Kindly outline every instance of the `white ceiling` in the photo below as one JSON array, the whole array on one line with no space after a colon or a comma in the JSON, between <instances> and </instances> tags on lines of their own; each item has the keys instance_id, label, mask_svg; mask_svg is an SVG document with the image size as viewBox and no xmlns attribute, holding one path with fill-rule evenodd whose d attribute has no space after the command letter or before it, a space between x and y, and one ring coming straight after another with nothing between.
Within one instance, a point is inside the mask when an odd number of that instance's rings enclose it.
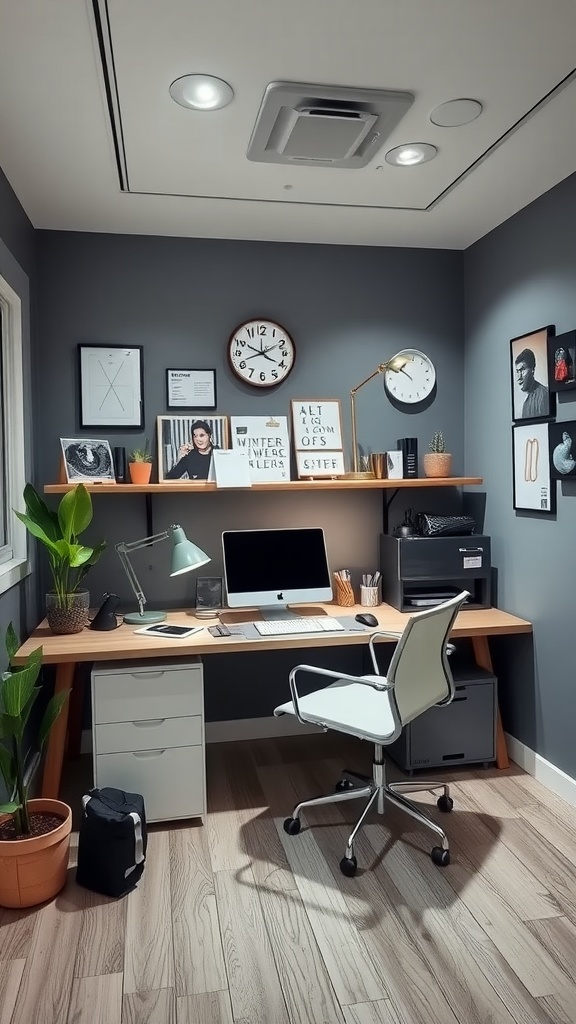
<instances>
[{"instance_id":1,"label":"white ceiling","mask_svg":"<svg viewBox=\"0 0 576 1024\"><path fill-rule=\"evenodd\" d=\"M0 0L0 163L35 228L326 243L464 248L576 170L576 3L572 0L341 0L96 0L109 28L121 130L120 149L125 160L129 191L122 190L92 0ZM246 150L266 86L275 80L413 92L415 102L368 165L356 170L257 163L246 159ZM175 104L167 91L173 79L191 72L211 73L231 83L236 95L230 107L210 113L189 111ZM461 96L481 100L484 113L469 125L448 129L432 125L428 115L436 105ZM384 163L384 152L398 144L419 141L437 145L438 157L425 165L401 169Z\"/></svg>"}]
</instances>

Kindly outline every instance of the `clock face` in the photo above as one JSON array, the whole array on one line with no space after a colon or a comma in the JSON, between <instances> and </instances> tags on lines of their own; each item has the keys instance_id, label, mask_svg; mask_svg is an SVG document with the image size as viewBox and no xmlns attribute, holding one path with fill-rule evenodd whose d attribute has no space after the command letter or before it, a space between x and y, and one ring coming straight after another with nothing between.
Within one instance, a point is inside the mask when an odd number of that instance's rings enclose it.
<instances>
[{"instance_id":1,"label":"clock face","mask_svg":"<svg viewBox=\"0 0 576 1024\"><path fill-rule=\"evenodd\" d=\"M276 322L260 318L247 321L239 325L231 335L228 345L228 359L233 373L241 380L255 387L266 388L274 387L285 380L293 368L296 354L294 342L286 330Z\"/></svg>"},{"instance_id":2,"label":"clock face","mask_svg":"<svg viewBox=\"0 0 576 1024\"><path fill-rule=\"evenodd\" d=\"M427 398L433 391L436 379L436 373L432 361L421 351L414 349L405 349L400 351L398 355L409 357L410 361L406 363L402 370L396 371L389 369L384 372L384 384L388 395L399 403L414 404L421 402Z\"/></svg>"}]
</instances>

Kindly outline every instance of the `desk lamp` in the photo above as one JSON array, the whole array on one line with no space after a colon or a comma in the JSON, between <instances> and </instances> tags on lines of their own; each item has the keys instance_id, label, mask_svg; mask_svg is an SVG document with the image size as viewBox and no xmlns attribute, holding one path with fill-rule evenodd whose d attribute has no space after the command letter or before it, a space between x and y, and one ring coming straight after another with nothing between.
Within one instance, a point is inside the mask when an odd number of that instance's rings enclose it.
<instances>
[{"instance_id":1,"label":"desk lamp","mask_svg":"<svg viewBox=\"0 0 576 1024\"><path fill-rule=\"evenodd\" d=\"M365 472L359 471L359 461L357 437L355 397L357 392L366 384L376 376L390 370L397 372L401 371L411 360L411 357L404 355L397 354L389 360L383 363L379 364L375 371L371 374L358 385L350 390L351 421L352 427L352 450L353 470L345 476L350 479L365 479L372 478L374 474L371 472Z\"/></svg>"},{"instance_id":2,"label":"desk lamp","mask_svg":"<svg viewBox=\"0 0 576 1024\"><path fill-rule=\"evenodd\" d=\"M115 545L122 564L135 595L139 606L139 612L134 612L124 615L124 623L143 625L163 621L167 617L164 611L144 611L146 599L129 558L129 554L141 548L150 546L163 540L172 539L173 546L170 576L180 575L205 564L210 561L209 556L192 542L188 540L184 531L179 525L175 524L170 526L169 530L129 543L121 542Z\"/></svg>"}]
</instances>

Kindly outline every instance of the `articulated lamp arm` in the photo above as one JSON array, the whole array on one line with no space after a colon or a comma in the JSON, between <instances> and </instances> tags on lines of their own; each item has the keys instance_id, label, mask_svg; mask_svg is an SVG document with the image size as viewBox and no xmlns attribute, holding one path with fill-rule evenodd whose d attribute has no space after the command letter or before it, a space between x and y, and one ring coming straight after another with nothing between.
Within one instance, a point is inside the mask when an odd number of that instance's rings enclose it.
<instances>
[{"instance_id":1,"label":"articulated lamp arm","mask_svg":"<svg viewBox=\"0 0 576 1024\"><path fill-rule=\"evenodd\" d=\"M164 531L158 534L129 543L121 542L115 546L121 562L129 581L138 603L140 614L142 617L146 600L143 590L132 565L129 558L129 553L144 547L150 546L160 541L168 539L170 535L168 531Z\"/></svg>"},{"instance_id":2,"label":"articulated lamp arm","mask_svg":"<svg viewBox=\"0 0 576 1024\"><path fill-rule=\"evenodd\" d=\"M399 372L411 361L411 357L397 354L387 361L378 365L377 369L358 385L350 390L351 423L352 425L352 442L353 474L359 473L358 462L358 454L356 420L355 397L357 392L366 384L376 376L388 370Z\"/></svg>"}]
</instances>

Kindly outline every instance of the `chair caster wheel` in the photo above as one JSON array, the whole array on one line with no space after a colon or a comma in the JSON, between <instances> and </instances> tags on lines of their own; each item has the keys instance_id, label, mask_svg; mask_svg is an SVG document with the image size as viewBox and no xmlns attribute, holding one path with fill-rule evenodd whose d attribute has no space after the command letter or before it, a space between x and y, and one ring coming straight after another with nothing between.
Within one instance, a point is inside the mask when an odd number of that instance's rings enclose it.
<instances>
[{"instance_id":1,"label":"chair caster wheel","mask_svg":"<svg viewBox=\"0 0 576 1024\"><path fill-rule=\"evenodd\" d=\"M353 784L349 779L343 779L336 783L335 788L335 792L342 792L347 791L353 788Z\"/></svg>"},{"instance_id":2,"label":"chair caster wheel","mask_svg":"<svg viewBox=\"0 0 576 1024\"><path fill-rule=\"evenodd\" d=\"M434 847L431 852L431 858L435 865L443 867L450 865L450 852L440 847Z\"/></svg>"},{"instance_id":3,"label":"chair caster wheel","mask_svg":"<svg viewBox=\"0 0 576 1024\"><path fill-rule=\"evenodd\" d=\"M355 856L349 858L345 856L341 859L340 863L340 867L341 871L344 875L348 877L352 877L355 875L357 868L357 860Z\"/></svg>"},{"instance_id":4,"label":"chair caster wheel","mask_svg":"<svg viewBox=\"0 0 576 1024\"><path fill-rule=\"evenodd\" d=\"M301 823L299 818L294 818L290 817L285 820L283 826L286 833L292 836L299 834L301 830Z\"/></svg>"},{"instance_id":5,"label":"chair caster wheel","mask_svg":"<svg viewBox=\"0 0 576 1024\"><path fill-rule=\"evenodd\" d=\"M445 795L441 795L437 801L437 806L440 811L444 812L448 812L452 811L454 804L454 800L450 797Z\"/></svg>"}]
</instances>

